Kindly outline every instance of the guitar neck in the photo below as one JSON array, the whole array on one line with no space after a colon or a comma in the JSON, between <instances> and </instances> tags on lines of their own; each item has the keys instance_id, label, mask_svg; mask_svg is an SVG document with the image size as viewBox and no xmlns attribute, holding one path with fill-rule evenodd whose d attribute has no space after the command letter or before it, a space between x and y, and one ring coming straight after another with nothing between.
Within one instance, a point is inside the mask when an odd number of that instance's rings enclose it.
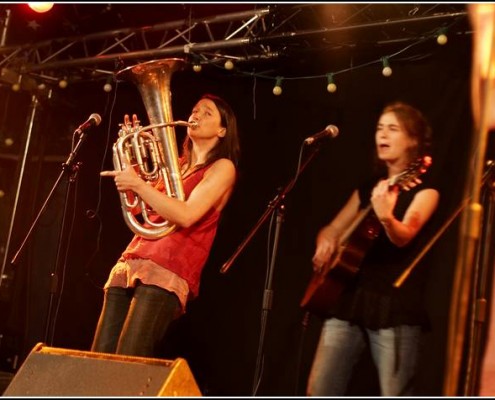
<instances>
[{"instance_id":1,"label":"guitar neck","mask_svg":"<svg viewBox=\"0 0 495 400\"><path fill-rule=\"evenodd\" d=\"M360 210L355 218L352 222L351 224L342 235L340 239L340 244L342 245L346 243L352 234L365 218L370 212L372 210L372 206L371 203L365 208Z\"/></svg>"}]
</instances>

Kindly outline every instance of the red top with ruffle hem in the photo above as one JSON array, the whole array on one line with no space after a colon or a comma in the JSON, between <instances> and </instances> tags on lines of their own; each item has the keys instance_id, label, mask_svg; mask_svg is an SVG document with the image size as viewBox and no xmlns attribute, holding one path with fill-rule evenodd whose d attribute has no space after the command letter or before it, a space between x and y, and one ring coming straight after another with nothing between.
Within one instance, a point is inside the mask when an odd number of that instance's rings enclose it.
<instances>
[{"instance_id":1,"label":"red top with ruffle hem","mask_svg":"<svg viewBox=\"0 0 495 400\"><path fill-rule=\"evenodd\" d=\"M150 259L162 267L171 271L187 281L190 291L189 298L192 299L198 295L201 272L207 260L217 230L220 214L218 210L212 208L198 221L193 225L187 228L180 228L168 235L156 240L146 239L135 235L120 258L126 260L135 258ZM186 199L190 194L203 177L211 165L199 169L183 179L183 186Z\"/></svg>"}]
</instances>

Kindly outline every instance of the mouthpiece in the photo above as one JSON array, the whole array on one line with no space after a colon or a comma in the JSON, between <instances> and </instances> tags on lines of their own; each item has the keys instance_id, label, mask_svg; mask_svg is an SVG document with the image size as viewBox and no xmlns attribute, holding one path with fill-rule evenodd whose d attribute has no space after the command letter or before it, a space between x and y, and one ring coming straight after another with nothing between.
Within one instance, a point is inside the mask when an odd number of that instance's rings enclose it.
<instances>
[{"instance_id":1,"label":"mouthpiece","mask_svg":"<svg viewBox=\"0 0 495 400\"><path fill-rule=\"evenodd\" d=\"M192 121L188 123L189 127L192 128L197 128L199 125L197 121Z\"/></svg>"}]
</instances>

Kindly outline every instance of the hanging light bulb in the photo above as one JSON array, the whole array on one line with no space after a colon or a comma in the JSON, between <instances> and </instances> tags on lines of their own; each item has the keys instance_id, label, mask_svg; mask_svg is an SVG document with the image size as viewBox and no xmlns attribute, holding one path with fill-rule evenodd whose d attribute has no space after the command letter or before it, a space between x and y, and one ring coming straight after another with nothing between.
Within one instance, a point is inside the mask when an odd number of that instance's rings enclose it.
<instances>
[{"instance_id":1,"label":"hanging light bulb","mask_svg":"<svg viewBox=\"0 0 495 400\"><path fill-rule=\"evenodd\" d=\"M272 91L274 95L278 96L282 94L282 89L281 84L283 79L282 77L278 77L277 76L275 85Z\"/></svg>"},{"instance_id":2,"label":"hanging light bulb","mask_svg":"<svg viewBox=\"0 0 495 400\"><path fill-rule=\"evenodd\" d=\"M227 70L232 70L234 68L234 64L233 64L232 60L227 60L224 65L224 68Z\"/></svg>"},{"instance_id":3,"label":"hanging light bulb","mask_svg":"<svg viewBox=\"0 0 495 400\"><path fill-rule=\"evenodd\" d=\"M106 82L103 87L103 89L106 93L110 93L113 89L112 82L112 77L108 77L110 78L107 78Z\"/></svg>"},{"instance_id":4,"label":"hanging light bulb","mask_svg":"<svg viewBox=\"0 0 495 400\"><path fill-rule=\"evenodd\" d=\"M104 84L103 89L104 91L108 93L112 91L113 88L111 84L107 82L107 83Z\"/></svg>"},{"instance_id":5,"label":"hanging light bulb","mask_svg":"<svg viewBox=\"0 0 495 400\"><path fill-rule=\"evenodd\" d=\"M18 81L12 85L12 89L15 93L16 92L20 91L21 87L22 75L19 75L18 77Z\"/></svg>"},{"instance_id":6,"label":"hanging light bulb","mask_svg":"<svg viewBox=\"0 0 495 400\"><path fill-rule=\"evenodd\" d=\"M43 13L48 11L52 9L54 5L54 3L44 2L29 2L28 5L32 10L39 13Z\"/></svg>"},{"instance_id":7,"label":"hanging light bulb","mask_svg":"<svg viewBox=\"0 0 495 400\"><path fill-rule=\"evenodd\" d=\"M392 75L392 70L389 64L388 57L382 57L382 66L383 64L382 74L383 76L388 77Z\"/></svg>"},{"instance_id":8,"label":"hanging light bulb","mask_svg":"<svg viewBox=\"0 0 495 400\"><path fill-rule=\"evenodd\" d=\"M438 44L440 45L444 45L448 42L448 38L446 34L447 33L447 29L445 28L441 28L438 33L437 39L436 39Z\"/></svg>"},{"instance_id":9,"label":"hanging light bulb","mask_svg":"<svg viewBox=\"0 0 495 400\"><path fill-rule=\"evenodd\" d=\"M68 85L67 77L64 77L64 78L60 80L58 84L61 89L65 89Z\"/></svg>"},{"instance_id":10,"label":"hanging light bulb","mask_svg":"<svg viewBox=\"0 0 495 400\"><path fill-rule=\"evenodd\" d=\"M336 92L337 88L336 84L334 83L333 74L334 73L330 73L328 74L327 75L327 91L331 93L332 93Z\"/></svg>"},{"instance_id":11,"label":"hanging light bulb","mask_svg":"<svg viewBox=\"0 0 495 400\"><path fill-rule=\"evenodd\" d=\"M195 64L193 66L193 71L198 73L201 72L202 68L201 64L199 63Z\"/></svg>"}]
</instances>

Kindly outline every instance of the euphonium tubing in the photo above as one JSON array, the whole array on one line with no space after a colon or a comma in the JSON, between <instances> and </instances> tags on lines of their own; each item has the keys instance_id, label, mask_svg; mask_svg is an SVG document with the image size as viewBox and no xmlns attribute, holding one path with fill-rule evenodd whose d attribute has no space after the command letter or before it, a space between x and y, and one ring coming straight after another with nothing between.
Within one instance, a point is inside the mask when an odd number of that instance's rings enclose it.
<instances>
[{"instance_id":1,"label":"euphonium tubing","mask_svg":"<svg viewBox=\"0 0 495 400\"><path fill-rule=\"evenodd\" d=\"M118 138L113 147L113 162L115 170L123 170L129 165L136 165L140 176L150 184L156 184L161 178L168 196L184 201L185 197L178 159L178 153L175 130L175 126L196 126L184 121L174 121L172 115L170 83L172 74L183 66L183 59L172 58L146 62L123 69L116 74L117 78L121 78L136 84L142 98L150 124L146 127L121 125ZM145 202L134 192L131 200L126 192L119 192L124 220L129 228L137 235L149 239L157 239L173 232L177 228L174 224L155 215ZM138 207L140 208L143 221L139 221L133 211Z\"/></svg>"}]
</instances>

